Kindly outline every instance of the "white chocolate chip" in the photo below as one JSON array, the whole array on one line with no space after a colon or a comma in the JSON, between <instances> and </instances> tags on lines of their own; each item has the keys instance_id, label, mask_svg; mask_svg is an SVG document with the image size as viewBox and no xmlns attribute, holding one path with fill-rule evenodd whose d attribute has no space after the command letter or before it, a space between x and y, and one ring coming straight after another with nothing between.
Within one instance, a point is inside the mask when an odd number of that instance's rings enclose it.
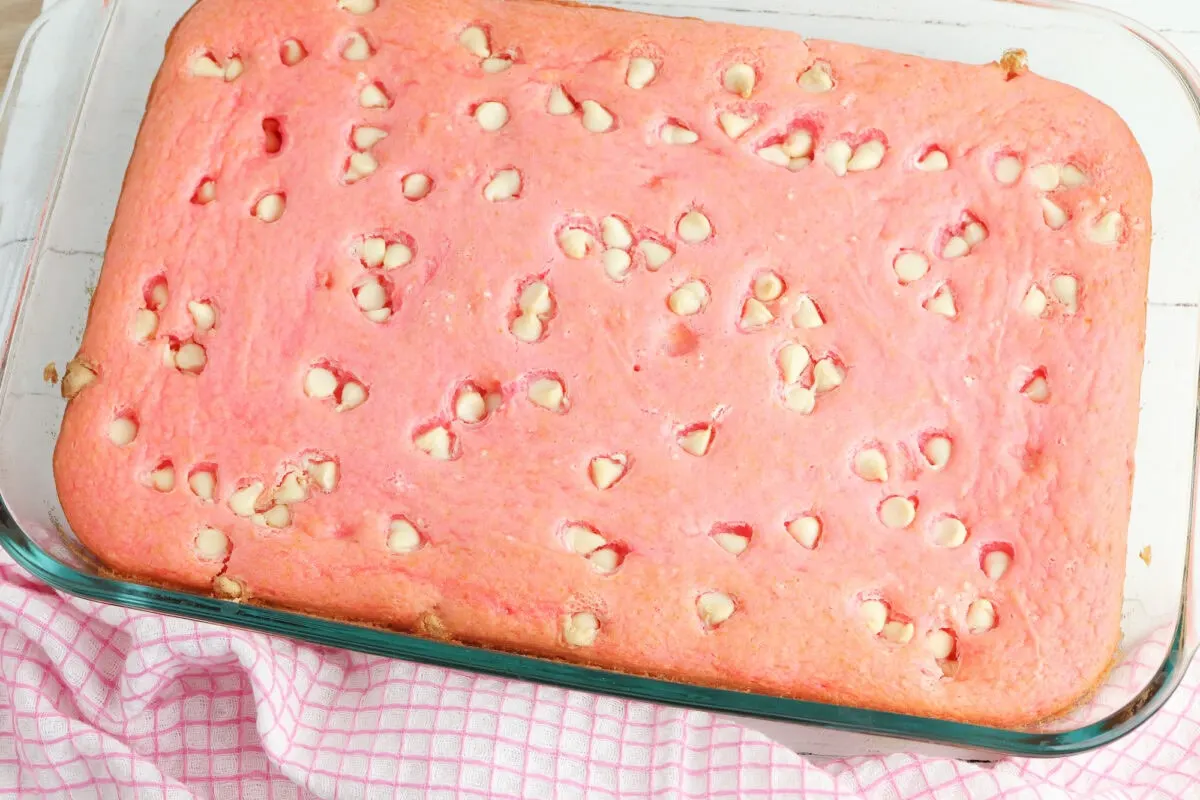
<instances>
[{"instance_id":1,"label":"white chocolate chip","mask_svg":"<svg viewBox=\"0 0 1200 800\"><path fill-rule=\"evenodd\" d=\"M781 145L776 144L763 147L756 151L759 158L774 166L787 167L790 165L791 159L786 153Z\"/></svg>"},{"instance_id":2,"label":"white chocolate chip","mask_svg":"<svg viewBox=\"0 0 1200 800\"><path fill-rule=\"evenodd\" d=\"M387 543L388 550L394 554L406 554L414 552L421 548L422 542L421 536L417 529L407 519L395 519L390 522Z\"/></svg>"},{"instance_id":3,"label":"white chocolate chip","mask_svg":"<svg viewBox=\"0 0 1200 800\"><path fill-rule=\"evenodd\" d=\"M711 537L715 543L727 552L735 556L742 554L747 548L750 542L749 537L737 532L721 530L713 533Z\"/></svg>"},{"instance_id":4,"label":"white chocolate chip","mask_svg":"<svg viewBox=\"0 0 1200 800\"><path fill-rule=\"evenodd\" d=\"M603 491L609 489L621 480L628 470L628 458L623 452L607 456L599 456L592 459L589 464L589 476L592 483L596 488Z\"/></svg>"},{"instance_id":5,"label":"white chocolate chip","mask_svg":"<svg viewBox=\"0 0 1200 800\"><path fill-rule=\"evenodd\" d=\"M886 498L879 507L879 519L887 527L894 529L900 529L907 528L915 520L916 506L910 498L893 495Z\"/></svg>"},{"instance_id":6,"label":"white chocolate chip","mask_svg":"<svg viewBox=\"0 0 1200 800\"><path fill-rule=\"evenodd\" d=\"M549 287L543 281L533 281L523 289L518 301L518 307L527 314L545 315L552 311L553 303Z\"/></svg>"},{"instance_id":7,"label":"white chocolate chip","mask_svg":"<svg viewBox=\"0 0 1200 800\"><path fill-rule=\"evenodd\" d=\"M373 12L377 6L377 0L338 0L337 4L339 8L355 15L364 15Z\"/></svg>"},{"instance_id":8,"label":"white chocolate chip","mask_svg":"<svg viewBox=\"0 0 1200 800\"><path fill-rule=\"evenodd\" d=\"M667 305L671 312L680 316L690 316L699 313L706 307L709 300L709 292L705 284L697 280L689 280L674 290L668 297Z\"/></svg>"},{"instance_id":9,"label":"white chocolate chip","mask_svg":"<svg viewBox=\"0 0 1200 800\"><path fill-rule=\"evenodd\" d=\"M344 183L353 184L373 174L377 171L379 165L377 159L369 153L363 152L355 152L350 155L343 178Z\"/></svg>"},{"instance_id":10,"label":"white chocolate chip","mask_svg":"<svg viewBox=\"0 0 1200 800\"><path fill-rule=\"evenodd\" d=\"M364 312L364 317L373 322L379 324L386 322L391 317L391 310L385 307L380 309Z\"/></svg>"},{"instance_id":11,"label":"white chocolate chip","mask_svg":"<svg viewBox=\"0 0 1200 800\"><path fill-rule=\"evenodd\" d=\"M947 170L949 166L948 157L944 152L938 149L932 149L915 161L915 166L918 170L926 172L938 172Z\"/></svg>"},{"instance_id":12,"label":"white chocolate chip","mask_svg":"<svg viewBox=\"0 0 1200 800\"><path fill-rule=\"evenodd\" d=\"M305 502L309 497L309 492L307 486L308 480L307 475L295 470L291 470L284 475L279 485L272 494L272 501L277 505L287 505Z\"/></svg>"},{"instance_id":13,"label":"white chocolate chip","mask_svg":"<svg viewBox=\"0 0 1200 800\"><path fill-rule=\"evenodd\" d=\"M990 600L981 598L972 602L968 608L966 619L966 623L969 631L974 634L984 633L994 628L996 624L996 614L994 606Z\"/></svg>"},{"instance_id":14,"label":"white chocolate chip","mask_svg":"<svg viewBox=\"0 0 1200 800\"><path fill-rule=\"evenodd\" d=\"M699 135L690 129L674 123L668 123L661 128L660 133L660 139L665 143L671 145L687 145L695 143L699 140Z\"/></svg>"},{"instance_id":15,"label":"white chocolate chip","mask_svg":"<svg viewBox=\"0 0 1200 800\"><path fill-rule=\"evenodd\" d=\"M787 523L786 528L788 532L799 544L807 549L815 549L821 535L821 524L818 518L811 516L802 516Z\"/></svg>"},{"instance_id":16,"label":"white chocolate chip","mask_svg":"<svg viewBox=\"0 0 1200 800\"><path fill-rule=\"evenodd\" d=\"M777 361L783 381L787 386L798 382L811 360L810 353L804 345L796 343L789 343L780 350Z\"/></svg>"},{"instance_id":17,"label":"white chocolate chip","mask_svg":"<svg viewBox=\"0 0 1200 800\"><path fill-rule=\"evenodd\" d=\"M414 438L414 443L417 448L434 459L440 461L448 461L453 458L456 439L446 426L438 426L425 431Z\"/></svg>"},{"instance_id":18,"label":"white chocolate chip","mask_svg":"<svg viewBox=\"0 0 1200 800\"><path fill-rule=\"evenodd\" d=\"M1087 175L1077 166L1073 164L1067 164L1062 167L1060 177L1062 186L1069 188L1076 188L1087 184L1088 180Z\"/></svg>"},{"instance_id":19,"label":"white chocolate chip","mask_svg":"<svg viewBox=\"0 0 1200 800\"><path fill-rule=\"evenodd\" d=\"M824 150L824 162L839 178L847 173L850 160L853 154L853 150L847 142L839 140L831 143Z\"/></svg>"},{"instance_id":20,"label":"white chocolate chip","mask_svg":"<svg viewBox=\"0 0 1200 800\"><path fill-rule=\"evenodd\" d=\"M1048 299L1045 293L1035 284L1032 284L1022 300L1022 310L1027 314L1034 317L1040 317L1046 310L1048 303Z\"/></svg>"},{"instance_id":21,"label":"white chocolate chip","mask_svg":"<svg viewBox=\"0 0 1200 800\"><path fill-rule=\"evenodd\" d=\"M294 39L288 39L281 44L280 55L282 63L287 66L294 66L299 63L307 56L307 52L301 43Z\"/></svg>"},{"instance_id":22,"label":"white chocolate chip","mask_svg":"<svg viewBox=\"0 0 1200 800\"><path fill-rule=\"evenodd\" d=\"M371 312L385 309L387 304L387 292L379 280L371 275L359 286L355 294L356 303L362 312Z\"/></svg>"},{"instance_id":23,"label":"white chocolate chip","mask_svg":"<svg viewBox=\"0 0 1200 800\"><path fill-rule=\"evenodd\" d=\"M1069 218L1066 211L1047 197L1043 197L1039 199L1043 212L1043 218L1046 225L1053 230L1058 230L1065 226Z\"/></svg>"},{"instance_id":24,"label":"white chocolate chip","mask_svg":"<svg viewBox=\"0 0 1200 800\"><path fill-rule=\"evenodd\" d=\"M339 471L337 463L333 461L316 461L307 465L306 470L311 480L322 492L331 493L336 489L339 479Z\"/></svg>"},{"instance_id":25,"label":"white chocolate chip","mask_svg":"<svg viewBox=\"0 0 1200 800\"><path fill-rule=\"evenodd\" d=\"M947 241L942 250L942 258L950 260L962 257L966 255L970 252L970 244L963 236L952 236Z\"/></svg>"},{"instance_id":26,"label":"white chocolate chip","mask_svg":"<svg viewBox=\"0 0 1200 800\"><path fill-rule=\"evenodd\" d=\"M610 574L616 571L620 565L622 560L621 554L616 548L610 547L603 547L592 552L586 558L593 569L600 574Z\"/></svg>"},{"instance_id":27,"label":"white chocolate chip","mask_svg":"<svg viewBox=\"0 0 1200 800\"><path fill-rule=\"evenodd\" d=\"M393 242L386 247L382 264L383 268L388 271L406 266L413 260L413 251L408 245L402 242Z\"/></svg>"},{"instance_id":28,"label":"white chocolate chip","mask_svg":"<svg viewBox=\"0 0 1200 800\"><path fill-rule=\"evenodd\" d=\"M157 491L166 493L172 491L175 486L175 472L172 465L168 464L153 471L149 476L151 486Z\"/></svg>"},{"instance_id":29,"label":"white chocolate chip","mask_svg":"<svg viewBox=\"0 0 1200 800\"><path fill-rule=\"evenodd\" d=\"M1047 192L1055 190L1059 186L1061 178L1061 171L1058 165L1050 163L1046 163L1035 166L1029 170L1030 179L1035 188L1041 191Z\"/></svg>"},{"instance_id":30,"label":"white chocolate chip","mask_svg":"<svg viewBox=\"0 0 1200 800\"><path fill-rule=\"evenodd\" d=\"M546 377L538 379L529 384L527 395L530 401L541 408L555 412L565 411L566 403L565 387L559 379Z\"/></svg>"},{"instance_id":31,"label":"white chocolate chip","mask_svg":"<svg viewBox=\"0 0 1200 800\"><path fill-rule=\"evenodd\" d=\"M412 173L403 177L402 184L402 191L405 198L411 201L421 200L430 193L432 186L432 181L429 176L421 173Z\"/></svg>"},{"instance_id":32,"label":"white chocolate chip","mask_svg":"<svg viewBox=\"0 0 1200 800\"><path fill-rule=\"evenodd\" d=\"M1035 403L1045 403L1049 398L1049 389L1047 380L1042 374L1036 374L1029 379L1021 390L1021 393Z\"/></svg>"},{"instance_id":33,"label":"white chocolate chip","mask_svg":"<svg viewBox=\"0 0 1200 800\"><path fill-rule=\"evenodd\" d=\"M282 216L284 212L286 204L283 195L276 193L264 195L257 203L254 210L254 216L261 221L267 223L272 223L278 221Z\"/></svg>"},{"instance_id":34,"label":"white chocolate chip","mask_svg":"<svg viewBox=\"0 0 1200 800\"><path fill-rule=\"evenodd\" d=\"M506 169L498 171L484 188L483 193L485 199L491 202L501 202L510 200L519 196L522 186L521 173L515 169Z\"/></svg>"},{"instance_id":35,"label":"white chocolate chip","mask_svg":"<svg viewBox=\"0 0 1200 800\"><path fill-rule=\"evenodd\" d=\"M514 60L510 55L506 54L487 58L481 62L481 69L487 74L498 74L506 71L513 66Z\"/></svg>"},{"instance_id":36,"label":"white chocolate chip","mask_svg":"<svg viewBox=\"0 0 1200 800\"><path fill-rule=\"evenodd\" d=\"M677 225L677 233L682 240L689 243L699 243L708 239L712 234L712 226L707 216L696 210L691 210L682 216Z\"/></svg>"},{"instance_id":37,"label":"white chocolate chip","mask_svg":"<svg viewBox=\"0 0 1200 800\"><path fill-rule=\"evenodd\" d=\"M187 306L190 316L192 317L194 326L197 333L204 333L213 329L216 324L216 312L213 306L209 302L190 301Z\"/></svg>"},{"instance_id":38,"label":"white chocolate chip","mask_svg":"<svg viewBox=\"0 0 1200 800\"><path fill-rule=\"evenodd\" d=\"M365 387L361 384L354 381L349 381L342 387L340 395L340 402L335 410L342 412L352 410L362 405L367 399L367 392Z\"/></svg>"},{"instance_id":39,"label":"white chocolate chip","mask_svg":"<svg viewBox=\"0 0 1200 800\"><path fill-rule=\"evenodd\" d=\"M937 290L934 295L925 301L923 306L926 310L949 319L956 318L958 310L952 293L947 284L942 284Z\"/></svg>"},{"instance_id":40,"label":"white chocolate chip","mask_svg":"<svg viewBox=\"0 0 1200 800\"><path fill-rule=\"evenodd\" d=\"M869 632L874 635L879 635L883 631L887 621L889 610L885 603L876 599L869 599L860 603L858 611L859 617Z\"/></svg>"},{"instance_id":41,"label":"white chocolate chip","mask_svg":"<svg viewBox=\"0 0 1200 800\"><path fill-rule=\"evenodd\" d=\"M187 342L180 346L174 357L174 364L179 371L191 374L197 374L204 370L207 360L206 351L202 346L194 342Z\"/></svg>"},{"instance_id":42,"label":"white chocolate chip","mask_svg":"<svg viewBox=\"0 0 1200 800\"><path fill-rule=\"evenodd\" d=\"M1120 212L1112 211L1105 214L1089 227L1087 234L1088 238L1093 242L1104 245L1112 245L1118 243L1124 228L1124 217Z\"/></svg>"},{"instance_id":43,"label":"white chocolate chip","mask_svg":"<svg viewBox=\"0 0 1200 800\"><path fill-rule=\"evenodd\" d=\"M770 271L757 275L753 281L752 290L754 298L762 302L772 302L779 299L785 289L784 281L777 273Z\"/></svg>"},{"instance_id":44,"label":"white chocolate chip","mask_svg":"<svg viewBox=\"0 0 1200 800\"><path fill-rule=\"evenodd\" d=\"M291 522L292 517L290 509L285 505L274 505L262 514L262 521L266 526L277 529L286 528Z\"/></svg>"},{"instance_id":45,"label":"white chocolate chip","mask_svg":"<svg viewBox=\"0 0 1200 800\"><path fill-rule=\"evenodd\" d=\"M1004 185L1013 185L1019 178L1023 168L1021 160L1015 156L1008 155L997 159L993 167L993 176L1000 183Z\"/></svg>"},{"instance_id":46,"label":"white chocolate chip","mask_svg":"<svg viewBox=\"0 0 1200 800\"><path fill-rule=\"evenodd\" d=\"M507 107L504 103L497 101L487 101L482 103L476 108L474 116L480 127L485 131L491 132L498 131L506 125L509 119L509 112Z\"/></svg>"},{"instance_id":47,"label":"white chocolate chip","mask_svg":"<svg viewBox=\"0 0 1200 800\"><path fill-rule=\"evenodd\" d=\"M245 594L245 588L239 580L223 575L218 575L213 580L213 591L214 595L228 599L232 601L237 602L241 600Z\"/></svg>"},{"instance_id":48,"label":"white chocolate chip","mask_svg":"<svg viewBox=\"0 0 1200 800\"><path fill-rule=\"evenodd\" d=\"M926 275L930 265L928 259L921 253L913 251L904 251L897 255L893 262L893 269L901 284L907 284L918 280Z\"/></svg>"},{"instance_id":49,"label":"white chocolate chip","mask_svg":"<svg viewBox=\"0 0 1200 800\"><path fill-rule=\"evenodd\" d=\"M701 594L697 599L697 612L704 625L709 628L715 628L728 620L735 611L734 601L727 595L718 591L709 591Z\"/></svg>"},{"instance_id":50,"label":"white chocolate chip","mask_svg":"<svg viewBox=\"0 0 1200 800\"><path fill-rule=\"evenodd\" d=\"M255 513L257 503L264 490L264 485L260 482L256 482L234 492L229 498L228 505L231 511L238 517L249 518Z\"/></svg>"},{"instance_id":51,"label":"white chocolate chip","mask_svg":"<svg viewBox=\"0 0 1200 800\"><path fill-rule=\"evenodd\" d=\"M921 451L930 469L934 471L939 471L945 467L950 458L952 450L952 443L948 437L941 435L932 435L921 446Z\"/></svg>"},{"instance_id":52,"label":"white chocolate chip","mask_svg":"<svg viewBox=\"0 0 1200 800\"><path fill-rule=\"evenodd\" d=\"M365 37L360 33L356 31L349 34L343 47L341 54L345 60L357 62L366 60L370 58L372 54L371 48Z\"/></svg>"},{"instance_id":53,"label":"white chocolate chip","mask_svg":"<svg viewBox=\"0 0 1200 800\"><path fill-rule=\"evenodd\" d=\"M120 416L108 424L108 440L119 447L134 443L133 440L138 438L138 423L126 416Z\"/></svg>"},{"instance_id":54,"label":"white chocolate chip","mask_svg":"<svg viewBox=\"0 0 1200 800\"><path fill-rule=\"evenodd\" d=\"M1064 306L1066 313L1073 314L1077 311L1078 297L1078 282L1076 278L1070 275L1057 275L1051 278L1050 288L1053 295Z\"/></svg>"},{"instance_id":55,"label":"white chocolate chip","mask_svg":"<svg viewBox=\"0 0 1200 800\"><path fill-rule=\"evenodd\" d=\"M585 556L607 545L607 540L591 528L584 525L570 524L563 529L563 541L569 551L576 554Z\"/></svg>"},{"instance_id":56,"label":"white chocolate chip","mask_svg":"<svg viewBox=\"0 0 1200 800\"><path fill-rule=\"evenodd\" d=\"M486 416L487 412L486 404L483 395L472 386L466 386L456 397L454 407L456 419L466 424L473 424L481 422Z\"/></svg>"},{"instance_id":57,"label":"white chocolate chip","mask_svg":"<svg viewBox=\"0 0 1200 800\"><path fill-rule=\"evenodd\" d=\"M857 172L874 170L881 164L886 152L886 147L881 140L870 140L856 147L853 154L845 168L850 172Z\"/></svg>"},{"instance_id":58,"label":"white chocolate chip","mask_svg":"<svg viewBox=\"0 0 1200 800\"><path fill-rule=\"evenodd\" d=\"M547 104L547 112L552 115L557 116L567 116L573 114L576 109L576 105L566 92L562 86L556 86L551 89Z\"/></svg>"},{"instance_id":59,"label":"white chocolate chip","mask_svg":"<svg viewBox=\"0 0 1200 800\"><path fill-rule=\"evenodd\" d=\"M615 124L615 120L611 113L599 103L593 100L583 100L581 106L583 111L582 118L583 127L588 131L594 133L604 133L612 130Z\"/></svg>"},{"instance_id":60,"label":"white chocolate chip","mask_svg":"<svg viewBox=\"0 0 1200 800\"><path fill-rule=\"evenodd\" d=\"M595 241L591 233L581 228L567 227L561 230L558 235L558 243L564 254L573 259L583 259L594 246Z\"/></svg>"},{"instance_id":61,"label":"white chocolate chip","mask_svg":"<svg viewBox=\"0 0 1200 800\"><path fill-rule=\"evenodd\" d=\"M602 255L602 264L607 277L616 282L623 282L628 278L632 263L632 258L628 252L618 249L608 249Z\"/></svg>"},{"instance_id":62,"label":"white chocolate chip","mask_svg":"<svg viewBox=\"0 0 1200 800\"><path fill-rule=\"evenodd\" d=\"M747 99L751 96L756 84L756 74L753 67L744 63L738 63L726 68L723 77L723 87L727 91Z\"/></svg>"},{"instance_id":63,"label":"white chocolate chip","mask_svg":"<svg viewBox=\"0 0 1200 800\"><path fill-rule=\"evenodd\" d=\"M371 237L365 239L360 252L362 260L365 266L369 268L376 268L382 266L387 250L387 243L385 239L381 237Z\"/></svg>"},{"instance_id":64,"label":"white chocolate chip","mask_svg":"<svg viewBox=\"0 0 1200 800\"><path fill-rule=\"evenodd\" d=\"M933 541L935 545L947 548L956 548L962 545L966 540L968 532L964 524L959 519L952 517L944 517L934 523L932 529Z\"/></svg>"},{"instance_id":65,"label":"white chocolate chip","mask_svg":"<svg viewBox=\"0 0 1200 800\"><path fill-rule=\"evenodd\" d=\"M309 370L304 379L304 392L308 397L320 399L333 397L339 385L337 377L329 370L322 367L314 367Z\"/></svg>"},{"instance_id":66,"label":"white chocolate chip","mask_svg":"<svg viewBox=\"0 0 1200 800\"><path fill-rule=\"evenodd\" d=\"M601 238L606 247L624 250L629 250L633 245L633 236L627 224L619 218L614 216L607 216L602 219L600 224Z\"/></svg>"},{"instance_id":67,"label":"white chocolate chip","mask_svg":"<svg viewBox=\"0 0 1200 800\"><path fill-rule=\"evenodd\" d=\"M68 363L61 385L61 394L65 399L70 400L74 398L96 380L97 376L96 372L82 361L75 359Z\"/></svg>"},{"instance_id":68,"label":"white chocolate chip","mask_svg":"<svg viewBox=\"0 0 1200 800\"><path fill-rule=\"evenodd\" d=\"M388 97L378 85L371 83L362 88L359 95L359 103L361 108L368 109L372 109L376 108L385 109L390 107L390 101Z\"/></svg>"},{"instance_id":69,"label":"white chocolate chip","mask_svg":"<svg viewBox=\"0 0 1200 800\"><path fill-rule=\"evenodd\" d=\"M489 57L491 52L488 34L484 29L478 26L471 26L464 29L458 37L458 42L467 52L476 57L482 59Z\"/></svg>"},{"instance_id":70,"label":"white chocolate chip","mask_svg":"<svg viewBox=\"0 0 1200 800\"><path fill-rule=\"evenodd\" d=\"M587 647L593 645L598 637L599 629L599 622L595 615L589 612L582 612L568 615L563 621L563 638L567 645L574 647Z\"/></svg>"},{"instance_id":71,"label":"white chocolate chip","mask_svg":"<svg viewBox=\"0 0 1200 800\"><path fill-rule=\"evenodd\" d=\"M768 307L752 296L744 301L738 327L744 331L751 331L763 328L771 323L775 319L774 315Z\"/></svg>"},{"instance_id":72,"label":"white chocolate chip","mask_svg":"<svg viewBox=\"0 0 1200 800\"><path fill-rule=\"evenodd\" d=\"M224 81L229 82L234 81L244 73L244 64L240 58L234 57L227 62L223 73Z\"/></svg>"},{"instance_id":73,"label":"white chocolate chip","mask_svg":"<svg viewBox=\"0 0 1200 800\"><path fill-rule=\"evenodd\" d=\"M838 388L844 380L844 372L833 359L825 358L818 361L814 367L814 379L813 390L818 394Z\"/></svg>"},{"instance_id":74,"label":"white chocolate chip","mask_svg":"<svg viewBox=\"0 0 1200 800\"><path fill-rule=\"evenodd\" d=\"M188 479L188 483L189 487L195 496L205 502L212 502L215 496L216 482L216 478L215 473L210 470L199 470L192 473Z\"/></svg>"},{"instance_id":75,"label":"white chocolate chip","mask_svg":"<svg viewBox=\"0 0 1200 800\"><path fill-rule=\"evenodd\" d=\"M882 638L890 642L901 645L906 644L912 639L914 632L914 625L910 622L904 622L897 620L891 620L885 624L880 634Z\"/></svg>"},{"instance_id":76,"label":"white chocolate chip","mask_svg":"<svg viewBox=\"0 0 1200 800\"><path fill-rule=\"evenodd\" d=\"M742 136L755 125L757 121L757 117L752 115L748 116L744 116L733 112L721 112L718 116L718 124L728 137L735 140Z\"/></svg>"},{"instance_id":77,"label":"white chocolate chip","mask_svg":"<svg viewBox=\"0 0 1200 800\"><path fill-rule=\"evenodd\" d=\"M814 301L807 295L800 295L797 300L797 307L792 319L793 325L807 329L813 329L821 327L824 323L824 319Z\"/></svg>"},{"instance_id":78,"label":"white chocolate chip","mask_svg":"<svg viewBox=\"0 0 1200 800\"><path fill-rule=\"evenodd\" d=\"M815 408L816 396L814 389L794 385L786 388L783 395L783 402L788 409L804 415L811 414Z\"/></svg>"},{"instance_id":79,"label":"white chocolate chip","mask_svg":"<svg viewBox=\"0 0 1200 800\"><path fill-rule=\"evenodd\" d=\"M214 180L210 179L205 179L199 185L193 197L193 202L200 205L205 205L213 202L216 196L216 184Z\"/></svg>"},{"instance_id":80,"label":"white chocolate chip","mask_svg":"<svg viewBox=\"0 0 1200 800\"><path fill-rule=\"evenodd\" d=\"M982 561L982 569L986 576L991 580L996 581L1000 580L1007 571L1011 563L1011 558L1008 553L1002 550L992 550L985 555Z\"/></svg>"},{"instance_id":81,"label":"white chocolate chip","mask_svg":"<svg viewBox=\"0 0 1200 800\"><path fill-rule=\"evenodd\" d=\"M152 339L156 334L159 322L157 313L148 309L140 309L136 311L134 321L134 338L138 341L146 341Z\"/></svg>"},{"instance_id":82,"label":"white chocolate chip","mask_svg":"<svg viewBox=\"0 0 1200 800\"><path fill-rule=\"evenodd\" d=\"M786 156L790 159L797 159L803 157L811 156L814 148L814 141L811 133L803 128L789 134L783 142L778 145Z\"/></svg>"},{"instance_id":83,"label":"white chocolate chip","mask_svg":"<svg viewBox=\"0 0 1200 800\"><path fill-rule=\"evenodd\" d=\"M875 482L886 482L888 478L888 465L886 456L880 449L871 447L860 450L856 453L853 466L855 474L863 480Z\"/></svg>"},{"instance_id":84,"label":"white chocolate chip","mask_svg":"<svg viewBox=\"0 0 1200 800\"><path fill-rule=\"evenodd\" d=\"M201 55L194 58L190 65L190 74L195 77L220 78L224 78L224 70L218 62L210 55Z\"/></svg>"},{"instance_id":85,"label":"white chocolate chip","mask_svg":"<svg viewBox=\"0 0 1200 800\"><path fill-rule=\"evenodd\" d=\"M929 632L925 638L925 649L933 658L939 661L949 659L954 652L956 643L953 634L947 630L940 629Z\"/></svg>"},{"instance_id":86,"label":"white chocolate chip","mask_svg":"<svg viewBox=\"0 0 1200 800\"><path fill-rule=\"evenodd\" d=\"M980 222L971 222L964 226L962 237L972 249L987 239L988 231Z\"/></svg>"},{"instance_id":87,"label":"white chocolate chip","mask_svg":"<svg viewBox=\"0 0 1200 800\"><path fill-rule=\"evenodd\" d=\"M705 456L710 450L714 437L714 428L709 425L703 425L689 430L681 435L678 440L679 446L688 454L699 457Z\"/></svg>"},{"instance_id":88,"label":"white chocolate chip","mask_svg":"<svg viewBox=\"0 0 1200 800\"><path fill-rule=\"evenodd\" d=\"M657 241L643 238L636 247L646 260L646 266L648 271L656 271L668 262L674 254L670 248Z\"/></svg>"},{"instance_id":89,"label":"white chocolate chip","mask_svg":"<svg viewBox=\"0 0 1200 800\"><path fill-rule=\"evenodd\" d=\"M641 90L653 81L657 73L657 66L653 60L643 57L633 57L629 63L626 78L626 84L631 88Z\"/></svg>"},{"instance_id":90,"label":"white chocolate chip","mask_svg":"<svg viewBox=\"0 0 1200 800\"><path fill-rule=\"evenodd\" d=\"M229 551L229 542L227 537L222 531L212 528L204 528L197 532L194 542L194 553L200 560L207 561L221 562L225 560Z\"/></svg>"},{"instance_id":91,"label":"white chocolate chip","mask_svg":"<svg viewBox=\"0 0 1200 800\"><path fill-rule=\"evenodd\" d=\"M823 93L831 91L834 87L834 83L829 65L822 61L818 61L799 75L798 82L799 86L804 90L811 93Z\"/></svg>"},{"instance_id":92,"label":"white chocolate chip","mask_svg":"<svg viewBox=\"0 0 1200 800\"><path fill-rule=\"evenodd\" d=\"M544 330L544 324L535 314L522 314L514 319L510 325L510 333L521 342L532 343L537 341L542 337Z\"/></svg>"}]
</instances>

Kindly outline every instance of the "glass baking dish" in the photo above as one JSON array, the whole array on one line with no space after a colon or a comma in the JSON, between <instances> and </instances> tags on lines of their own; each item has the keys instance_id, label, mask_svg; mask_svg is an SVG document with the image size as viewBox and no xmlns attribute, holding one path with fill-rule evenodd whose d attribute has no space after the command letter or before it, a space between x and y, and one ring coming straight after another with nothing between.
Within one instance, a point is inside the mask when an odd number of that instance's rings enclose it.
<instances>
[{"instance_id":1,"label":"glass baking dish","mask_svg":"<svg viewBox=\"0 0 1200 800\"><path fill-rule=\"evenodd\" d=\"M1122 642L1111 675L1090 700L1065 716L1027 730L1005 730L654 680L422 638L112 579L63 524L50 458L65 406L49 374L52 363L61 370L76 351L142 111L169 32L193 0L64 0L26 36L0 116L0 181L12 186L12 171L35 166L22 180L45 179L37 213L16 221L0 214L0 312L9 327L0 384L0 542L17 562L55 588L96 600L259 630L322 644L473 671L732 715L801 750L822 750L811 743L837 735L840 754L942 744L957 754L1061 755L1098 746L1128 733L1160 707L1178 684L1200 641L1194 614L1198 597L1193 546L1200 339L1200 274L1188 256L1200 250L1200 230L1193 222L1200 189L1200 80L1180 55L1156 34L1113 14L1058 0L1003 2L996 0L666 0L606 3L631 9L796 30L810 37L835 39L937 58L986 63L1013 46L1026 49L1032 70L1078 87L1113 106L1131 126L1150 163L1154 179L1152 264L1133 511L1129 531ZM65 50L96 53L88 68L75 76L61 57ZM48 106L33 116L21 101L39 81ZM61 128L28 133L47 119L61 119ZM51 72L57 84L52 93L44 87ZM77 109L72 123L63 108Z\"/></svg>"}]
</instances>

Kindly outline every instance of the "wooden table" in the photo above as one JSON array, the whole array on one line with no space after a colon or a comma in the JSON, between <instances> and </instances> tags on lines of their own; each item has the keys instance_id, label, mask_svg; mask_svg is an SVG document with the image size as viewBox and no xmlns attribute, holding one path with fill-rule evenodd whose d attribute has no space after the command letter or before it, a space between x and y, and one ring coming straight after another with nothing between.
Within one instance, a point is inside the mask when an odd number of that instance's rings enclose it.
<instances>
[{"instance_id":1,"label":"wooden table","mask_svg":"<svg viewBox=\"0 0 1200 800\"><path fill-rule=\"evenodd\" d=\"M38 14L41 8L41 0L0 0L0 92L7 80L16 49L26 28Z\"/></svg>"}]
</instances>

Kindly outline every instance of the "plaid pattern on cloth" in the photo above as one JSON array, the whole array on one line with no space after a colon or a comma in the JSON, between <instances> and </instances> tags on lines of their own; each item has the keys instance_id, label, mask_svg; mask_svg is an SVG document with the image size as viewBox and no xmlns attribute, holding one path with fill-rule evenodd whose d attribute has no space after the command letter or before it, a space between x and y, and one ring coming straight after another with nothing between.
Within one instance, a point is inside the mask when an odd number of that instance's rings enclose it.
<instances>
[{"instance_id":1,"label":"plaid pattern on cloth","mask_svg":"<svg viewBox=\"0 0 1200 800\"><path fill-rule=\"evenodd\" d=\"M1137 732L1104 749L1060 760L1011 760L988 766L902 755L815 762L714 715L549 688L296 643L281 638L113 607L60 595L30 577L0 552L0 797L337 798L823 798L885 800L1011 798L1117 800L1200 797L1200 673L1195 666L1167 706Z\"/></svg>"}]
</instances>

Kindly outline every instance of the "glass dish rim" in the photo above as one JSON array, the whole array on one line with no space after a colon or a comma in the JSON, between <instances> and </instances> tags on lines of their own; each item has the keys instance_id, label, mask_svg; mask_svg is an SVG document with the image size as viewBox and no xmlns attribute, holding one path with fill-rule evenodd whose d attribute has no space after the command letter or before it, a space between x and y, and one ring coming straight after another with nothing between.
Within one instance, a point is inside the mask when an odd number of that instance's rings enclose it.
<instances>
[{"instance_id":1,"label":"glass dish rim","mask_svg":"<svg viewBox=\"0 0 1200 800\"><path fill-rule=\"evenodd\" d=\"M1192 492L1188 517L1187 550L1180 615L1162 664L1135 697L1100 720L1075 729L1060 731L1016 730L664 680L449 641L442 641L358 623L332 620L270 606L243 603L80 572L50 556L23 531L0 499L0 545L21 567L51 587L77 597L155 613L218 624L338 648L458 670L641 701L812 726L853 733L949 745L1000 754L1036 757L1059 757L1082 752L1116 741L1146 722L1168 700L1182 680L1191 657L1185 640L1189 638L1197 496ZM1121 28L1153 50L1188 92L1200 126L1200 76L1175 47L1154 31L1118 13L1075 0L982 0L980 4L995 3L1063 10L1097 17ZM80 90L79 106L67 130L40 227L51 217L105 45L122 0L111 0ZM0 101L0 133L5 131L34 39L72 3L66 0L42 13L31 25L18 48L6 94ZM0 371L7 361L25 302L25 279L9 329L0 343ZM44 237L39 229L23 266L26 279L42 256ZM1200 467L1200 445L1193 445L1193 469Z\"/></svg>"}]
</instances>

